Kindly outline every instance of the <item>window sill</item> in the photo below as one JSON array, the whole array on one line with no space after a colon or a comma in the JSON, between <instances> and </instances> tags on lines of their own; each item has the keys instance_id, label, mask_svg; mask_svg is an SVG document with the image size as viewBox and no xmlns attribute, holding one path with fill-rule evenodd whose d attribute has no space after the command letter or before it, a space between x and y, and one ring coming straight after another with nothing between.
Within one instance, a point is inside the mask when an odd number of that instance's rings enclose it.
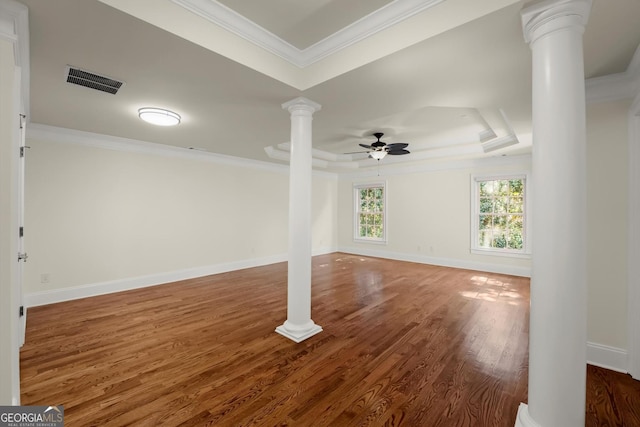
<instances>
[{"instance_id":1,"label":"window sill","mask_svg":"<svg viewBox=\"0 0 640 427\"><path fill-rule=\"evenodd\" d=\"M377 245L386 245L388 241L384 240L368 239L359 238L355 238L352 240L356 243L376 244Z\"/></svg>"},{"instance_id":2,"label":"window sill","mask_svg":"<svg viewBox=\"0 0 640 427\"><path fill-rule=\"evenodd\" d=\"M473 254L489 256L495 256L512 258L527 259L531 259L531 253L519 252L510 252L498 250L488 249L473 248L469 251Z\"/></svg>"}]
</instances>

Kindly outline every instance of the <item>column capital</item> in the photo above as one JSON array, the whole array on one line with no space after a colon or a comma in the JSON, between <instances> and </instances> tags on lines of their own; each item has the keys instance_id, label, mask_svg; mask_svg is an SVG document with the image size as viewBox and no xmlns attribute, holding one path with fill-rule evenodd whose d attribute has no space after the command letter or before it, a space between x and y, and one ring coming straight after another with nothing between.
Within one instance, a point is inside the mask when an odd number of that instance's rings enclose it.
<instances>
[{"instance_id":1,"label":"column capital","mask_svg":"<svg viewBox=\"0 0 640 427\"><path fill-rule=\"evenodd\" d=\"M306 111L313 113L321 109L321 105L304 97L298 97L294 99L282 104L282 108L288 110L291 114L295 111L301 110Z\"/></svg>"},{"instance_id":2,"label":"column capital","mask_svg":"<svg viewBox=\"0 0 640 427\"><path fill-rule=\"evenodd\" d=\"M554 31L574 27L583 32L588 20L592 4L592 0L542 0L529 3L521 12L522 23L525 41L530 44L534 42L539 38Z\"/></svg>"}]
</instances>

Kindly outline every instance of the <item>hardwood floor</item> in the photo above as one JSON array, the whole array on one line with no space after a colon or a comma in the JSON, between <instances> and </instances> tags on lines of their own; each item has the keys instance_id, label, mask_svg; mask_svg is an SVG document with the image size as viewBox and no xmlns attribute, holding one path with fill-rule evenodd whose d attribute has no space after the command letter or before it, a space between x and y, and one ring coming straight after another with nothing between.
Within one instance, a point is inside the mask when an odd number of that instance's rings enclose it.
<instances>
[{"instance_id":1,"label":"hardwood floor","mask_svg":"<svg viewBox=\"0 0 640 427\"><path fill-rule=\"evenodd\" d=\"M192 426L472 426L513 426L518 403L526 401L529 281L523 278L334 253L313 258L313 318L325 331L297 345L273 331L286 318L286 262L148 288L29 309L26 342L21 353L23 405L63 404L67 426L179 425ZM639 396L632 396L635 380L618 401L618 383L602 385L608 371L590 370L589 392L598 396L588 409L589 426L626 425L621 403L634 406ZM595 376L600 386L590 386Z\"/></svg>"},{"instance_id":2,"label":"hardwood floor","mask_svg":"<svg viewBox=\"0 0 640 427\"><path fill-rule=\"evenodd\" d=\"M640 381L633 380L630 375L624 374L593 366L588 365L587 374L587 396L586 427L604 427L614 426L635 427L640 426Z\"/></svg>"}]
</instances>

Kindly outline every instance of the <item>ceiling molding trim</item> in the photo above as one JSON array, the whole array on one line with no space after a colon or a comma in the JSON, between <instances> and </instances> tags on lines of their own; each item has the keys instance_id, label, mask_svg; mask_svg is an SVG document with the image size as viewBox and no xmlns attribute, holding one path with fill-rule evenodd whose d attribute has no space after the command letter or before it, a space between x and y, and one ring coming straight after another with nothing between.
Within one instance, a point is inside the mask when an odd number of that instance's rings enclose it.
<instances>
[{"instance_id":1,"label":"ceiling molding trim","mask_svg":"<svg viewBox=\"0 0 640 427\"><path fill-rule=\"evenodd\" d=\"M493 152L494 151L514 145L519 143L518 137L514 134L510 134L512 135L507 135L503 137L493 139L493 140L486 142L482 144L482 148L485 153Z\"/></svg>"},{"instance_id":2,"label":"ceiling molding trim","mask_svg":"<svg viewBox=\"0 0 640 427\"><path fill-rule=\"evenodd\" d=\"M14 0L0 0L0 38L12 43L14 48L14 62L16 67L20 67L21 79L21 94L22 112L26 115L28 121L30 114L30 56L28 8L24 5Z\"/></svg>"},{"instance_id":3,"label":"ceiling molding trim","mask_svg":"<svg viewBox=\"0 0 640 427\"><path fill-rule=\"evenodd\" d=\"M640 44L636 50L632 59L626 71L619 73L587 79L585 83L586 91L586 101L589 103L612 101L633 98L640 94Z\"/></svg>"},{"instance_id":4,"label":"ceiling molding trim","mask_svg":"<svg viewBox=\"0 0 640 427\"><path fill-rule=\"evenodd\" d=\"M301 67L299 58L300 56L300 50L248 19L224 5L214 0L172 0L172 2L209 21L254 44L278 56L292 64Z\"/></svg>"},{"instance_id":5,"label":"ceiling molding trim","mask_svg":"<svg viewBox=\"0 0 640 427\"><path fill-rule=\"evenodd\" d=\"M326 160L332 162L349 162L353 160L352 155L346 154L338 154L318 149L312 148L312 157L323 160ZM291 144L288 142L285 143L281 143L277 145L277 149L284 151L291 152Z\"/></svg>"},{"instance_id":6,"label":"ceiling molding trim","mask_svg":"<svg viewBox=\"0 0 640 427\"><path fill-rule=\"evenodd\" d=\"M380 168L385 169L416 162L433 160L440 161L449 158L476 158L484 156L488 153L519 143L517 136L511 134L483 144L476 142L446 147L428 148L420 150L412 150L410 156L386 156L382 162L362 155L341 155L317 149L312 149L312 163L314 167L333 170L341 173L357 169L367 170ZM282 143L277 145L264 147L265 152L270 158L287 162L290 162L290 143Z\"/></svg>"},{"instance_id":7,"label":"ceiling molding trim","mask_svg":"<svg viewBox=\"0 0 640 427\"><path fill-rule=\"evenodd\" d=\"M482 144L482 150L486 153L520 143L504 110L500 108L485 108L478 110L479 112L488 125L489 129L479 133L479 139Z\"/></svg>"},{"instance_id":8,"label":"ceiling molding trim","mask_svg":"<svg viewBox=\"0 0 640 427\"><path fill-rule=\"evenodd\" d=\"M309 47L301 50L231 9L215 0L170 0L174 3L252 43L302 69L354 44L413 16L446 0L396 0L375 11Z\"/></svg>"},{"instance_id":9,"label":"ceiling molding trim","mask_svg":"<svg viewBox=\"0 0 640 427\"><path fill-rule=\"evenodd\" d=\"M351 168L352 169L358 167L358 163L349 161L340 161L335 159L340 156L336 155L336 154L316 149L312 149L312 166L326 169L330 168L337 169ZM286 162L290 162L290 143L282 143L275 146L269 146L264 148L265 152L269 157L277 160L281 160Z\"/></svg>"},{"instance_id":10,"label":"ceiling molding trim","mask_svg":"<svg viewBox=\"0 0 640 427\"><path fill-rule=\"evenodd\" d=\"M640 45L638 45L634 54L626 71L629 74L638 78L640 77Z\"/></svg>"},{"instance_id":11,"label":"ceiling molding trim","mask_svg":"<svg viewBox=\"0 0 640 427\"><path fill-rule=\"evenodd\" d=\"M586 99L587 103L593 103L619 100L629 98L633 98L636 84L633 78L626 72L587 79L585 83L586 93Z\"/></svg>"},{"instance_id":12,"label":"ceiling molding trim","mask_svg":"<svg viewBox=\"0 0 640 427\"><path fill-rule=\"evenodd\" d=\"M341 172L339 175L339 180L348 180L356 178L373 177L380 175L390 176L395 175L406 175L429 172L433 172L465 169L509 167L517 167L525 171L531 171L531 154L522 154L524 155L504 156L489 156L478 158L473 158L446 160L410 165L397 165L393 166L380 164L380 168L379 173L376 168L369 168L351 172Z\"/></svg>"},{"instance_id":13,"label":"ceiling molding trim","mask_svg":"<svg viewBox=\"0 0 640 427\"><path fill-rule=\"evenodd\" d=\"M46 142L65 143L117 151L129 152L175 158L204 161L237 167L241 167L277 173L289 174L289 166L268 162L231 156L167 145L82 131L32 123L27 128L27 138ZM319 175L331 178L337 178L334 173L323 171L314 171L314 175Z\"/></svg>"},{"instance_id":14,"label":"ceiling molding trim","mask_svg":"<svg viewBox=\"0 0 640 427\"><path fill-rule=\"evenodd\" d=\"M269 146L264 148L265 152L270 158L287 162L290 162L290 152L281 150L273 146ZM329 165L329 162L327 161L315 158L312 158L312 166L326 169Z\"/></svg>"},{"instance_id":15,"label":"ceiling molding trim","mask_svg":"<svg viewBox=\"0 0 640 427\"><path fill-rule=\"evenodd\" d=\"M303 68L352 45L411 17L446 0L396 0L375 11L320 41L300 52L300 63Z\"/></svg>"}]
</instances>

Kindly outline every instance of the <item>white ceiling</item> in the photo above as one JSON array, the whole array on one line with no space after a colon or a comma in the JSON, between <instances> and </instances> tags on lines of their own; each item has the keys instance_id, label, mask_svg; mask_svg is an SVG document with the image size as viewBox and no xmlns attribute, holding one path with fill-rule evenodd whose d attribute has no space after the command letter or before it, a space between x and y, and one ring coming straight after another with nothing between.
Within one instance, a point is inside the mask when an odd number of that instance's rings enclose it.
<instances>
[{"instance_id":1,"label":"white ceiling","mask_svg":"<svg viewBox=\"0 0 640 427\"><path fill-rule=\"evenodd\" d=\"M314 116L313 139L318 167L337 170L374 165L375 161L339 154L359 150L359 143L371 144L374 131L385 132L384 142L409 142L410 155L384 158L385 163L521 153L530 150L531 114L531 53L523 38L519 14L524 2L516 0L441 0L424 9L415 7L432 2L413 0L324 0L315 2L224 0L215 7L242 16L239 33L180 5L186 3L208 6L210 0L22 0L30 8L31 96L30 122L181 147L197 147L215 153L280 163L285 160L290 129L289 115L280 104L302 95L323 106ZM640 41L640 0L595 0L585 38L585 73L590 77L625 71ZM127 82L116 96L65 83L62 77L68 64ZM340 40L344 45L327 50L313 63L299 66L263 46L256 46L242 31L269 31L261 40L279 40L291 45L292 56L315 54L323 42ZM156 128L139 120L135 111L143 106L165 107L182 114L182 124L172 128ZM485 153L479 139L484 136L495 141L509 141L512 146ZM380 22L381 17L393 17L395 24ZM367 38L353 36L365 27Z\"/></svg>"},{"instance_id":2,"label":"white ceiling","mask_svg":"<svg viewBox=\"0 0 640 427\"><path fill-rule=\"evenodd\" d=\"M299 49L305 49L358 20L392 2L392 0L317 0L313 1L285 0L258 1L254 0L222 0L221 3Z\"/></svg>"}]
</instances>

